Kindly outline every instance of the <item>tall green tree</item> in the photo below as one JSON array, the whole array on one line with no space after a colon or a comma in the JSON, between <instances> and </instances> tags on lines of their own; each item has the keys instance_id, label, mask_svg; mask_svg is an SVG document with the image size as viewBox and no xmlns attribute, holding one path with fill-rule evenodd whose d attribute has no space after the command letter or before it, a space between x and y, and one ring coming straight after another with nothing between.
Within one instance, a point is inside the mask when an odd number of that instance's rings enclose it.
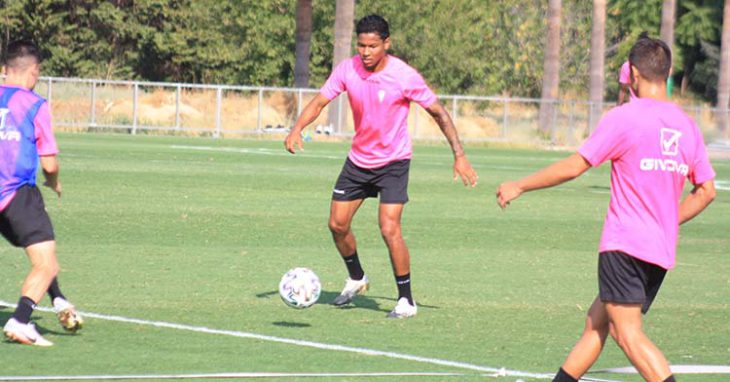
<instances>
[{"instance_id":1,"label":"tall green tree","mask_svg":"<svg viewBox=\"0 0 730 382\"><path fill-rule=\"evenodd\" d=\"M543 77L540 108L539 115L539 129L543 134L547 134L552 124L553 117L555 106L553 102L557 100L559 89L560 67L560 39L561 11L562 7L561 0L549 0L548 4L547 25L545 48Z\"/></svg>"},{"instance_id":2,"label":"tall green tree","mask_svg":"<svg viewBox=\"0 0 730 382\"><path fill-rule=\"evenodd\" d=\"M333 57L332 70L342 61L350 57L352 49L352 39L354 24L355 0L336 0L336 8L335 13ZM334 100L329 106L328 119L328 123L333 126L336 131L341 132L345 124L347 112L345 100L342 95Z\"/></svg>"},{"instance_id":3,"label":"tall green tree","mask_svg":"<svg viewBox=\"0 0 730 382\"><path fill-rule=\"evenodd\" d=\"M722 133L726 135L728 130L728 107L730 107L730 0L725 0L723 11L723 19L721 37L721 47L718 83L718 94L716 106L718 110L717 116L718 130Z\"/></svg>"},{"instance_id":4,"label":"tall green tree","mask_svg":"<svg viewBox=\"0 0 730 382\"><path fill-rule=\"evenodd\" d=\"M606 5L606 0L593 0L593 11L592 26L591 45L590 76L589 98L590 102L590 130L592 131L601 116L604 92L604 84L605 41Z\"/></svg>"},{"instance_id":5,"label":"tall green tree","mask_svg":"<svg viewBox=\"0 0 730 382\"><path fill-rule=\"evenodd\" d=\"M295 78L293 86L302 88L309 86L309 72L310 50L312 30L312 0L297 0L296 7L296 53L295 51L296 60L294 74Z\"/></svg>"}]
</instances>

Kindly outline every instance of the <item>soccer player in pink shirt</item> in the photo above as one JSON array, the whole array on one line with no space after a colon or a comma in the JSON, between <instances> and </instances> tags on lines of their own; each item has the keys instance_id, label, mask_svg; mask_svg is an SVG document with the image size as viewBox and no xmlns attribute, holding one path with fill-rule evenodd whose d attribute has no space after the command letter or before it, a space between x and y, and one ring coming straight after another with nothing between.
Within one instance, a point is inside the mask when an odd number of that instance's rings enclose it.
<instances>
[{"instance_id":1,"label":"soccer player in pink shirt","mask_svg":"<svg viewBox=\"0 0 730 382\"><path fill-rule=\"evenodd\" d=\"M50 112L47 101L32 91L37 82L40 71L41 57L39 50L32 42L19 41L9 43L5 53L3 71L6 76L4 84L0 86L0 233L14 246L24 248L31 263L31 269L21 288L21 295L16 310L2 329L9 340L31 345L48 346L53 344L38 333L30 317L36 305L47 291L50 295L60 323L66 330L74 331L81 327L83 321L61 292L56 277L58 270L54 232L50 219L46 211L41 193L36 185L36 174L39 163L45 177L45 185L61 196L61 184L58 177L59 165L56 157L58 150L51 126Z\"/></svg>"},{"instance_id":2,"label":"soccer player in pink shirt","mask_svg":"<svg viewBox=\"0 0 730 382\"><path fill-rule=\"evenodd\" d=\"M637 97L632 85L631 73L629 61L627 59L622 65L620 69L619 78L619 92L617 105L619 106ZM639 35L638 40L648 38L648 34L646 31L642 31Z\"/></svg>"},{"instance_id":3,"label":"soccer player in pink shirt","mask_svg":"<svg viewBox=\"0 0 730 382\"><path fill-rule=\"evenodd\" d=\"M351 302L355 295L366 292L369 282L359 262L355 237L351 229L352 219L365 198L380 196L379 221L382 236L388 248L398 290L398 302L388 317L403 318L417 314L417 306L412 297L410 275L410 254L401 234L401 218L404 206L408 200L407 187L412 148L407 126L410 102L415 102L424 108L436 121L450 144L454 157L454 178L460 177L465 185L476 186L477 175L467 159L450 116L418 72L398 58L387 54L391 43L388 23L379 15L370 15L359 20L356 26L358 55L342 61L333 71L318 95L307 105L284 142L287 150L292 153L302 148L301 131L318 117L324 107L342 92L347 92L354 120L355 134L348 157L333 190L329 225L335 244L347 267L349 275L342 293L332 302L337 306L343 306Z\"/></svg>"},{"instance_id":4,"label":"soccer player in pink shirt","mask_svg":"<svg viewBox=\"0 0 730 382\"><path fill-rule=\"evenodd\" d=\"M642 314L646 313L657 294L667 271L675 266L675 257L679 226L693 218L708 206L715 197L714 172L707 155L702 135L692 120L677 106L667 100L666 81L671 69L671 52L665 43L658 39L647 38L637 41L628 56L638 98L606 113L595 131L575 154L518 181L502 183L497 190L497 202L503 209L524 192L554 186L575 178L594 166L611 160L611 196L599 248L598 274L599 294L589 310L583 334L556 375L554 382L577 382L598 358L609 333L644 379L651 382L675 381L665 356L642 331ZM693 190L682 200L682 192L686 178L693 184Z\"/></svg>"},{"instance_id":5,"label":"soccer player in pink shirt","mask_svg":"<svg viewBox=\"0 0 730 382\"><path fill-rule=\"evenodd\" d=\"M627 102L636 97L636 94L631 86L631 82L630 69L629 61L628 60L623 63L620 70L619 81L619 93L617 105L619 106Z\"/></svg>"}]
</instances>

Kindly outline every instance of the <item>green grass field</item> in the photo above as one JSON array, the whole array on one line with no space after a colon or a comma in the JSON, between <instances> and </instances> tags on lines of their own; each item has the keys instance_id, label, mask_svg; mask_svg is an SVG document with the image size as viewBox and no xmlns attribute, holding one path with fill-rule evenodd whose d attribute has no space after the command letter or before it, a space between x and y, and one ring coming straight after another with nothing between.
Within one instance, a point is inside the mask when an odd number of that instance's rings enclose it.
<instances>
[{"instance_id":1,"label":"green grass field","mask_svg":"<svg viewBox=\"0 0 730 382\"><path fill-rule=\"evenodd\" d=\"M598 242L608 200L609 165L593 169L575 181L556 188L526 194L503 213L494 202L494 191L501 181L520 177L569 154L467 146L469 157L481 178L475 190L452 182L450 150L444 146L416 146L411 170L410 199L404 214L404 235L411 250L414 296L419 304L419 316L404 321L384 318L395 304L396 290L386 249L377 230L377 200L367 200L354 222L361 261L371 281L371 290L345 310L327 305L341 289L347 273L326 229L331 190L349 147L346 143L308 143L301 155L288 155L281 142L90 134L59 136L64 196L59 200L44 189L45 202L55 224L61 265L60 282L65 294L84 312L144 320L134 323L87 316L86 327L75 336L63 333L50 312L35 312L34 318L43 334L57 345L47 349L0 343L0 376L138 375L256 372L306 373L449 372L459 376L280 377L263 380L493 380L465 364L535 373L555 372L581 333L587 308L597 293L596 268ZM677 269L671 271L645 322L649 334L673 364L730 365L730 234L730 191L721 190L711 207L681 230ZM320 302L307 310L287 308L277 296L278 282L283 273L294 266L306 266L318 273L324 287ZM0 242L0 300L15 303L29 263L21 251ZM610 339L595 369L630 366L618 347ZM248 334L239 336L149 325L154 321ZM729 375L678 375L681 381L726 381ZM730 161L713 161L720 181L730 181ZM347 347L318 348L274 341L273 337ZM596 378L639 382L637 374L592 374ZM13 309L0 309L0 322L6 322ZM516 381L516 375L497 380ZM437 360L461 363L449 366ZM378 351L367 354L354 348Z\"/></svg>"}]
</instances>

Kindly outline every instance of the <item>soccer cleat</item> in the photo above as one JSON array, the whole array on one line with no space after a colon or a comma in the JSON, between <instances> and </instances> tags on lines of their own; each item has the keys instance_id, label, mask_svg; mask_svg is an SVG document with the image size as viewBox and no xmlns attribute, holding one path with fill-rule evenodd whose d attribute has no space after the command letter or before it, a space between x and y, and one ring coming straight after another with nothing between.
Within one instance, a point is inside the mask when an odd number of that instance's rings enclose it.
<instances>
[{"instance_id":1,"label":"soccer cleat","mask_svg":"<svg viewBox=\"0 0 730 382\"><path fill-rule=\"evenodd\" d=\"M368 290L369 286L369 280L365 274L361 280L354 280L348 277L344 288L340 295L335 298L332 305L338 306L342 306L347 304L351 302L355 295L364 293Z\"/></svg>"},{"instance_id":2,"label":"soccer cleat","mask_svg":"<svg viewBox=\"0 0 730 382\"><path fill-rule=\"evenodd\" d=\"M388 318L405 318L415 316L417 313L417 308L416 304L410 305L406 297L401 297L398 301L393 311L388 314Z\"/></svg>"},{"instance_id":3,"label":"soccer cleat","mask_svg":"<svg viewBox=\"0 0 730 382\"><path fill-rule=\"evenodd\" d=\"M14 318L10 318L5 325L3 330L5 335L8 340L23 344L47 347L53 345L53 343L47 340L38 333L33 323L22 324Z\"/></svg>"},{"instance_id":4,"label":"soccer cleat","mask_svg":"<svg viewBox=\"0 0 730 382\"><path fill-rule=\"evenodd\" d=\"M64 330L71 332L75 332L83 327L83 319L80 314L76 311L74 306L66 300L57 296L53 301L54 309L57 315L60 324Z\"/></svg>"}]
</instances>

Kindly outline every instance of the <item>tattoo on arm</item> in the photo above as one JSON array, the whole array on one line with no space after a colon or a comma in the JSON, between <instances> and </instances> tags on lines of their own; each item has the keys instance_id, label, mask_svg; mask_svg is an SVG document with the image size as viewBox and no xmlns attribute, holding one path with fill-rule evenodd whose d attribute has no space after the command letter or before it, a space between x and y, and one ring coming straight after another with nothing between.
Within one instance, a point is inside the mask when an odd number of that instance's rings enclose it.
<instances>
[{"instance_id":1,"label":"tattoo on arm","mask_svg":"<svg viewBox=\"0 0 730 382\"><path fill-rule=\"evenodd\" d=\"M450 116L444 107L440 103L436 103L432 106L425 110L428 112L436 122L444 135L447 139L451 147L453 153L455 157L461 156L465 155L454 124Z\"/></svg>"}]
</instances>

